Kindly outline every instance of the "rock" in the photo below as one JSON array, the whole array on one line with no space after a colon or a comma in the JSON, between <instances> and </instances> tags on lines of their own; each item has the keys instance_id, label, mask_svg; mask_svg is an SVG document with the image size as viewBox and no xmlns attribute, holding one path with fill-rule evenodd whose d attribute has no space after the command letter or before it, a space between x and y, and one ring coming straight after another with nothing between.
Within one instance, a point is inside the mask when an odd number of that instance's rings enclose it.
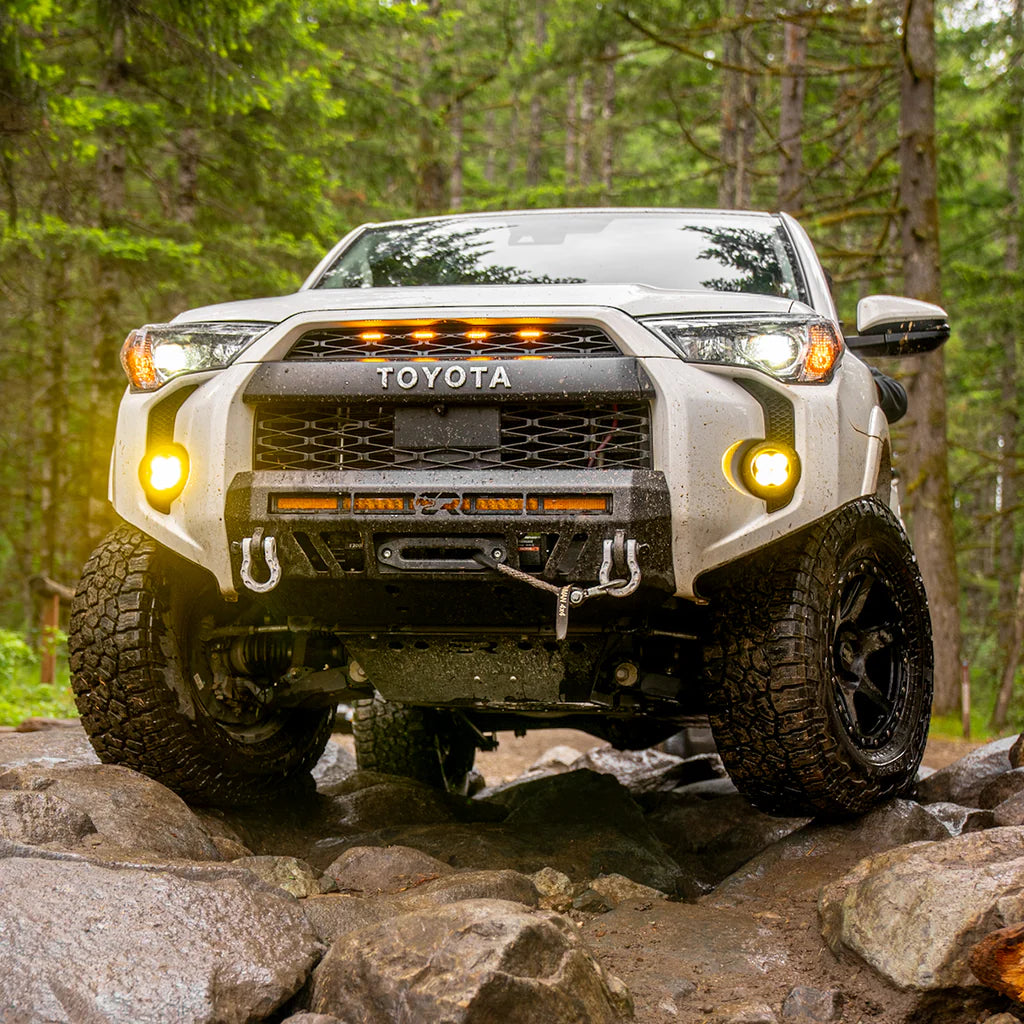
<instances>
[{"instance_id":1,"label":"rock","mask_svg":"<svg viewBox=\"0 0 1024 1024\"><path fill-rule=\"evenodd\" d=\"M778 1024L778 1018L770 1006L763 1002L749 1001L730 1004L719 1007L712 1015L706 1018L710 1024Z\"/></svg>"},{"instance_id":2,"label":"rock","mask_svg":"<svg viewBox=\"0 0 1024 1024\"><path fill-rule=\"evenodd\" d=\"M24 719L14 730L19 733L27 733L52 730L53 729L69 729L81 728L80 720L76 718L31 717Z\"/></svg>"},{"instance_id":3,"label":"rock","mask_svg":"<svg viewBox=\"0 0 1024 1024\"><path fill-rule=\"evenodd\" d=\"M583 943L574 924L551 912L530 910L509 901L466 900L428 911L415 911L339 939L313 973L309 1003L312 1010L367 1022L410 1020L457 1022L493 1020L517 1024L548 1024L553 1021L570 1020L611 1023L631 1014L631 1000L621 983L606 974Z\"/></svg>"},{"instance_id":4,"label":"rock","mask_svg":"<svg viewBox=\"0 0 1024 1024\"><path fill-rule=\"evenodd\" d=\"M572 908L583 913L594 914L602 914L611 910L614 906L605 896L591 887L587 887L578 894L572 901Z\"/></svg>"},{"instance_id":5,"label":"rock","mask_svg":"<svg viewBox=\"0 0 1024 1024\"><path fill-rule=\"evenodd\" d=\"M109 868L84 862L12 857L0 861L0 930L4 951L4 969L0 974L0 1005L31 1008L32 1016L19 1019L67 1024L100 1021L165 1024L170 1018L205 1024L234 1024L263 1019L299 990L322 949L294 900L252 879L226 875L202 881L164 872Z\"/></svg>"},{"instance_id":6,"label":"rock","mask_svg":"<svg viewBox=\"0 0 1024 1024\"><path fill-rule=\"evenodd\" d=\"M601 875L590 883L590 888L604 898L610 908L626 901L641 901L662 900L667 898L665 893L654 888L637 883L619 874Z\"/></svg>"},{"instance_id":7,"label":"rock","mask_svg":"<svg viewBox=\"0 0 1024 1024\"><path fill-rule=\"evenodd\" d=\"M545 772L551 769L558 771L562 769L566 770L585 754L570 745L558 745L549 749L528 768L525 774Z\"/></svg>"},{"instance_id":8,"label":"rock","mask_svg":"<svg viewBox=\"0 0 1024 1024\"><path fill-rule=\"evenodd\" d=\"M697 985L689 979L678 977L657 977L652 979L653 987L662 994L657 1004L657 1009L663 1014L676 1017L685 1010L687 1001L697 992Z\"/></svg>"},{"instance_id":9,"label":"rock","mask_svg":"<svg viewBox=\"0 0 1024 1024\"><path fill-rule=\"evenodd\" d=\"M1024 767L1024 732L1013 741L1010 748L1009 755L1010 764L1012 768L1017 768Z\"/></svg>"},{"instance_id":10,"label":"rock","mask_svg":"<svg viewBox=\"0 0 1024 1024\"><path fill-rule=\"evenodd\" d=\"M759 901L768 898L816 896L819 889L865 857L915 841L949 839L949 832L940 821L915 802L907 800L892 800L856 821L827 825L813 823L795 831L753 858L719 885L715 891L715 900L735 902Z\"/></svg>"},{"instance_id":11,"label":"rock","mask_svg":"<svg viewBox=\"0 0 1024 1024\"><path fill-rule=\"evenodd\" d=\"M518 872L506 869L493 871L461 871L434 880L410 892L397 895L392 901L399 909L422 909L470 899L488 899L514 902L536 908L539 904L539 893L530 878Z\"/></svg>"},{"instance_id":12,"label":"rock","mask_svg":"<svg viewBox=\"0 0 1024 1024\"><path fill-rule=\"evenodd\" d=\"M357 765L355 756L342 746L332 741L328 741L319 760L312 770L312 775L319 789L337 785L357 770Z\"/></svg>"},{"instance_id":13,"label":"rock","mask_svg":"<svg viewBox=\"0 0 1024 1024\"><path fill-rule=\"evenodd\" d=\"M965 807L959 804L948 802L939 802L925 805L925 810L934 816L946 826L950 834L954 836L967 832L979 831L996 825L994 814L991 810Z\"/></svg>"},{"instance_id":14,"label":"rock","mask_svg":"<svg viewBox=\"0 0 1024 1024\"><path fill-rule=\"evenodd\" d=\"M994 826L1012 826L1024 824L1024 791L1007 799L992 809L993 822Z\"/></svg>"},{"instance_id":15,"label":"rock","mask_svg":"<svg viewBox=\"0 0 1024 1024\"><path fill-rule=\"evenodd\" d=\"M340 892L358 895L374 895L404 891L454 871L449 865L418 850L403 846L386 846L382 847L351 847L326 868L324 873L335 881Z\"/></svg>"},{"instance_id":16,"label":"rock","mask_svg":"<svg viewBox=\"0 0 1024 1024\"><path fill-rule=\"evenodd\" d=\"M981 1024L1021 1024L1021 1020L1009 1013L1000 1013L987 1018Z\"/></svg>"},{"instance_id":17,"label":"rock","mask_svg":"<svg viewBox=\"0 0 1024 1024\"><path fill-rule=\"evenodd\" d=\"M213 836L212 840L217 850L220 859L224 861L233 861L254 856L253 852L247 847L240 843L222 836Z\"/></svg>"},{"instance_id":18,"label":"rock","mask_svg":"<svg viewBox=\"0 0 1024 1024\"><path fill-rule=\"evenodd\" d=\"M721 881L757 854L808 823L810 819L772 817L758 810L739 794L718 799L709 807L707 801L688 794L687 789L671 794L648 818L651 829L664 844L670 855L684 868L691 887L686 896L694 897L710 891Z\"/></svg>"},{"instance_id":19,"label":"rock","mask_svg":"<svg viewBox=\"0 0 1024 1024\"><path fill-rule=\"evenodd\" d=\"M304 1012L288 1016L281 1024L347 1024L340 1018L326 1014L310 1013Z\"/></svg>"},{"instance_id":20,"label":"rock","mask_svg":"<svg viewBox=\"0 0 1024 1024\"><path fill-rule=\"evenodd\" d=\"M53 794L43 791L19 792L0 792L0 837L31 845L55 844L67 847L77 846L86 836L95 833L96 829L88 815Z\"/></svg>"},{"instance_id":21,"label":"rock","mask_svg":"<svg viewBox=\"0 0 1024 1024\"><path fill-rule=\"evenodd\" d=\"M941 769L919 783L917 790L918 799L923 803L951 801L966 806L978 806L978 798L983 788L995 777L1010 770L1009 752L1015 738L1005 738L990 743L971 752L952 764Z\"/></svg>"},{"instance_id":22,"label":"rock","mask_svg":"<svg viewBox=\"0 0 1024 1024\"><path fill-rule=\"evenodd\" d=\"M264 856L244 856L233 861L235 866L248 869L266 883L281 889L298 898L319 895L323 891L319 879L309 865L297 858L285 856Z\"/></svg>"},{"instance_id":23,"label":"rock","mask_svg":"<svg viewBox=\"0 0 1024 1024\"><path fill-rule=\"evenodd\" d=\"M636 832L621 826L611 815L607 823L557 823L557 819L512 827L501 824L454 824L390 828L360 837L360 843L399 844L419 849L460 869L512 869L528 876L546 866L564 873L575 882L585 882L601 874L619 873L664 892L676 893L681 877L679 865L669 857L644 824ZM568 776L553 776L551 782Z\"/></svg>"},{"instance_id":24,"label":"rock","mask_svg":"<svg viewBox=\"0 0 1024 1024\"><path fill-rule=\"evenodd\" d=\"M567 875L550 867L544 867L529 876L539 894L539 904L541 908L564 912L572 906L575 890L572 882Z\"/></svg>"},{"instance_id":25,"label":"rock","mask_svg":"<svg viewBox=\"0 0 1024 1024\"><path fill-rule=\"evenodd\" d=\"M992 930L1024 920L1024 827L995 829L944 840L900 847L863 860L846 877L825 887L820 902L822 933L833 950L850 949L896 986L925 990L969 984L968 954L973 943Z\"/></svg>"},{"instance_id":26,"label":"rock","mask_svg":"<svg viewBox=\"0 0 1024 1024\"><path fill-rule=\"evenodd\" d=\"M678 757L687 758L697 754L718 753L711 727L693 726L684 729L665 740L660 746L663 751Z\"/></svg>"},{"instance_id":27,"label":"rock","mask_svg":"<svg viewBox=\"0 0 1024 1024\"><path fill-rule=\"evenodd\" d=\"M1010 770L997 776L985 785L979 794L978 805L983 808L991 809L1015 795L1024 791L1024 767Z\"/></svg>"},{"instance_id":28,"label":"rock","mask_svg":"<svg viewBox=\"0 0 1024 1024\"><path fill-rule=\"evenodd\" d=\"M100 764L98 759L82 727L78 726L64 729L39 731L30 733L11 732L0 735L0 767L14 767L32 763L47 765L63 764Z\"/></svg>"},{"instance_id":29,"label":"rock","mask_svg":"<svg viewBox=\"0 0 1024 1024\"><path fill-rule=\"evenodd\" d=\"M611 747L597 747L582 755L572 766L573 770L587 769L603 774L613 775L633 796L673 789L680 785L724 776L725 772L716 754L705 754L685 759L653 749L639 750L617 750Z\"/></svg>"},{"instance_id":30,"label":"rock","mask_svg":"<svg viewBox=\"0 0 1024 1024\"><path fill-rule=\"evenodd\" d=\"M345 893L306 900L303 909L320 938L330 945L342 936L413 911L426 911L466 899L490 899L511 901L535 908L539 902L538 893L531 880L514 871L469 871L448 874L408 890L362 898Z\"/></svg>"},{"instance_id":31,"label":"rock","mask_svg":"<svg viewBox=\"0 0 1024 1024\"><path fill-rule=\"evenodd\" d=\"M302 910L320 941L329 946L343 936L391 919L399 913L387 900L366 899L346 894L328 894L308 898L302 902Z\"/></svg>"},{"instance_id":32,"label":"rock","mask_svg":"<svg viewBox=\"0 0 1024 1024\"><path fill-rule=\"evenodd\" d=\"M203 860L219 860L218 849L197 818L180 797L153 780L130 769L114 765L56 765L52 767L30 764L0 771L0 790L45 791L87 815L104 840L133 857L177 858Z\"/></svg>"},{"instance_id":33,"label":"rock","mask_svg":"<svg viewBox=\"0 0 1024 1024\"><path fill-rule=\"evenodd\" d=\"M364 772L357 772L342 782L320 788L332 796L342 822L348 827L366 830L382 828L397 824L430 824L452 821L453 815L444 795L438 791L410 779Z\"/></svg>"},{"instance_id":34,"label":"rock","mask_svg":"<svg viewBox=\"0 0 1024 1024\"><path fill-rule=\"evenodd\" d=\"M822 1022L828 1024L842 1020L843 994L837 989L822 990L804 986L797 986L790 991L782 1005L782 1018L786 1021L793 1021L803 1024L813 1022Z\"/></svg>"}]
</instances>

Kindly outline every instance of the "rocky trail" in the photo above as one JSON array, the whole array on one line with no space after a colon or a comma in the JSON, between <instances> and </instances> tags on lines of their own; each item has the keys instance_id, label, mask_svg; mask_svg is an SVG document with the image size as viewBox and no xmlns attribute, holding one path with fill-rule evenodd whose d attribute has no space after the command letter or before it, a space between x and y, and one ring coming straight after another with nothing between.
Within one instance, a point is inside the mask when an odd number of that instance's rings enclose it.
<instances>
[{"instance_id":1,"label":"rocky trail","mask_svg":"<svg viewBox=\"0 0 1024 1024\"><path fill-rule=\"evenodd\" d=\"M968 961L973 947L992 932L1024 922L1024 767L1011 739L989 744L921 779L916 800L897 800L854 822L832 823L768 817L739 798L714 754L627 753L554 744L528 765L480 758L489 786L470 799L441 794L409 780L357 771L344 737L331 745L315 771L316 787L284 804L234 812L191 807L161 785L124 768L100 765L77 723L40 723L37 731L0 733L0 1022L86 1024L424 1022L781 1024L788 1022L1015 1024L1024 1009L977 980Z\"/></svg>"}]
</instances>

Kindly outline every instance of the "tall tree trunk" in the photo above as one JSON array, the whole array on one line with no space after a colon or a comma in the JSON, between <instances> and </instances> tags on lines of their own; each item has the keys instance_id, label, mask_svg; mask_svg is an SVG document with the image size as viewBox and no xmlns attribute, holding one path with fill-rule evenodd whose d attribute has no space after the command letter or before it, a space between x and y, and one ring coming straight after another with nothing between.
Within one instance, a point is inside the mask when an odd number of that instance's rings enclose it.
<instances>
[{"instance_id":1,"label":"tall tree trunk","mask_svg":"<svg viewBox=\"0 0 1024 1024\"><path fill-rule=\"evenodd\" d=\"M723 9L726 25L723 47L721 114L721 143L720 156L722 167L719 188L719 206L730 209L749 208L751 188L751 158L756 130L755 110L757 93L757 80L749 64L749 54L752 38L750 23L755 9L755 0L724 0Z\"/></svg>"},{"instance_id":2,"label":"tall tree trunk","mask_svg":"<svg viewBox=\"0 0 1024 1024\"><path fill-rule=\"evenodd\" d=\"M463 125L463 113L461 103L457 102L452 107L449 120L452 139L452 160L449 185L450 205L453 210L462 209L463 201L464 171Z\"/></svg>"},{"instance_id":3,"label":"tall tree trunk","mask_svg":"<svg viewBox=\"0 0 1024 1024\"><path fill-rule=\"evenodd\" d=\"M602 93L601 118L601 146L599 171L601 184L600 205L611 205L614 173L615 138L613 121L615 112L616 86L616 68L618 52L615 43L609 43L604 50L604 79Z\"/></svg>"},{"instance_id":4,"label":"tall tree trunk","mask_svg":"<svg viewBox=\"0 0 1024 1024\"><path fill-rule=\"evenodd\" d=\"M107 493L108 453L113 431L113 413L109 406L110 385L118 371L116 353L124 332L120 329L118 313L122 282L121 269L116 259L101 254L96 258L87 448L89 484L82 526L83 556L98 540L108 522ZM97 212L100 229L107 231L117 226L124 214L126 190L127 154L123 128L115 125L102 131L102 146L97 161ZM100 90L107 101L113 103L122 95L127 82L127 5L117 3L110 6L112 23Z\"/></svg>"},{"instance_id":5,"label":"tall tree trunk","mask_svg":"<svg viewBox=\"0 0 1024 1024\"><path fill-rule=\"evenodd\" d=\"M422 98L425 109L420 119L414 200L415 211L420 214L437 213L449 206L448 188L450 172L443 154L441 134L442 112L448 98L438 89L428 88ZM440 48L440 40L433 30L427 37L427 58L431 67L435 66ZM442 13L442 0L430 0L427 10L427 17L435 22Z\"/></svg>"},{"instance_id":6,"label":"tall tree trunk","mask_svg":"<svg viewBox=\"0 0 1024 1024\"><path fill-rule=\"evenodd\" d=\"M918 371L910 380L909 395L912 420L907 429L907 507L915 546L930 603L935 647L935 707L940 714L954 711L959 705L961 628L948 463L944 353L940 350L920 358ZM905 290L913 297L932 302L940 300L940 275L934 97L935 73L934 0L905 0L902 45L900 158L900 214Z\"/></svg>"},{"instance_id":7,"label":"tall tree trunk","mask_svg":"<svg viewBox=\"0 0 1024 1024\"><path fill-rule=\"evenodd\" d=\"M796 214L803 208L803 162L802 139L805 93L805 69L807 49L807 28L796 20L786 20L784 24L784 61L781 85L779 132L780 159L777 204L779 209Z\"/></svg>"},{"instance_id":8,"label":"tall tree trunk","mask_svg":"<svg viewBox=\"0 0 1024 1024\"><path fill-rule=\"evenodd\" d=\"M721 74L722 89L720 105L720 159L722 164L719 181L718 204L721 208L731 209L736 208L739 154L741 131L740 125L742 96L741 64L742 56L739 33L735 26L727 26L723 41L723 68ZM727 21L736 19L742 0L723 0L723 16Z\"/></svg>"},{"instance_id":9,"label":"tall tree trunk","mask_svg":"<svg viewBox=\"0 0 1024 1024\"><path fill-rule=\"evenodd\" d=\"M570 199L573 195L577 179L578 110L578 78L576 74L570 74L566 80L565 147L564 151L565 195L566 199Z\"/></svg>"},{"instance_id":10,"label":"tall tree trunk","mask_svg":"<svg viewBox=\"0 0 1024 1024\"><path fill-rule=\"evenodd\" d=\"M1001 376L1000 456L998 469L1001 480L1001 508L996 520L996 555L998 634L1000 651L1004 652L1000 687L991 722L996 731L1005 727L1024 633L1024 564L1014 601L1013 575L1016 567L1014 526L1018 515L1019 483L1017 464L1020 435L1017 399L1018 375L1018 310L1014 306L1009 308L1001 326L1003 357ZM1009 89L1006 168L1009 199L1004 269L1009 287L1015 291L1020 288L1022 216L1020 167L1022 151L1022 109L1024 105L1024 0L1015 0L1011 21L1012 47L1008 71Z\"/></svg>"},{"instance_id":11,"label":"tall tree trunk","mask_svg":"<svg viewBox=\"0 0 1024 1024\"><path fill-rule=\"evenodd\" d=\"M595 141L593 132L595 107L595 82L593 72L589 70L583 73L580 93L579 126L577 141L577 177L582 191L586 192L592 182L594 162L593 158Z\"/></svg>"},{"instance_id":12,"label":"tall tree trunk","mask_svg":"<svg viewBox=\"0 0 1024 1024\"><path fill-rule=\"evenodd\" d=\"M543 177L543 147L544 143L543 122L544 107L542 90L534 79L531 83L530 120L527 144L526 165L526 184L531 187L539 184ZM535 13L534 32L534 42L538 53L542 51L547 38L547 18L544 3L538 0Z\"/></svg>"}]
</instances>

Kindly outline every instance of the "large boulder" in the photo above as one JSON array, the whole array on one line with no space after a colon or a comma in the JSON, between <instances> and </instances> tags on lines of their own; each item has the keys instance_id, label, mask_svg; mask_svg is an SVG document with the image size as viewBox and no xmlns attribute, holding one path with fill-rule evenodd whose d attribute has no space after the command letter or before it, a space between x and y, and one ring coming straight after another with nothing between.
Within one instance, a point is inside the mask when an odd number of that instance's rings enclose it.
<instances>
[{"instance_id":1,"label":"large boulder","mask_svg":"<svg viewBox=\"0 0 1024 1024\"><path fill-rule=\"evenodd\" d=\"M736 903L758 902L765 899L793 898L797 899L816 898L820 888L845 873L864 857L915 841L949 839L950 833L944 824L913 801L899 799L888 802L858 820L833 824L812 823L795 831L765 849L722 882L714 892L716 901Z\"/></svg>"},{"instance_id":2,"label":"large boulder","mask_svg":"<svg viewBox=\"0 0 1024 1024\"><path fill-rule=\"evenodd\" d=\"M96 833L96 828L87 814L55 795L44 791L9 791L0 793L0 838L35 846L50 844L57 846L72 847L79 845L85 837Z\"/></svg>"},{"instance_id":3,"label":"large boulder","mask_svg":"<svg viewBox=\"0 0 1024 1024\"><path fill-rule=\"evenodd\" d=\"M820 909L823 936L834 950L850 949L896 986L924 990L970 984L968 957L972 944L996 929L1024 921L1024 827L1012 827L967 834L940 842L917 843L899 847L863 860L844 878L825 887L821 896Z\"/></svg>"},{"instance_id":4,"label":"large boulder","mask_svg":"<svg viewBox=\"0 0 1024 1024\"><path fill-rule=\"evenodd\" d=\"M82 727L78 725L73 727L24 733L14 732L0 734L0 767L14 767L33 763L48 766L59 764L74 765L99 764L99 759L95 753Z\"/></svg>"},{"instance_id":5,"label":"large boulder","mask_svg":"<svg viewBox=\"0 0 1024 1024\"><path fill-rule=\"evenodd\" d=\"M165 1024L170 1020L207 1024L235 1024L264 1019L300 988L323 950L295 901L243 872L218 869L206 878L159 871L104 867L78 859L0 858L0 946L5 952L0 977L0 1007L18 1007L17 1024L82 1024L88 1020L117 1024Z\"/></svg>"},{"instance_id":6,"label":"large boulder","mask_svg":"<svg viewBox=\"0 0 1024 1024\"><path fill-rule=\"evenodd\" d=\"M220 860L217 847L198 819L181 798L159 783L128 768L112 765L54 765L29 764L0 771L0 790L45 792L87 816L105 844L134 857L179 858L202 860Z\"/></svg>"},{"instance_id":7,"label":"large boulder","mask_svg":"<svg viewBox=\"0 0 1024 1024\"><path fill-rule=\"evenodd\" d=\"M770 816L756 809L744 798L737 794L709 801L688 795L684 789L663 801L647 819L652 830L685 872L688 886L687 895L697 896L709 892L721 881L757 854L809 823L809 818L783 818Z\"/></svg>"},{"instance_id":8,"label":"large boulder","mask_svg":"<svg viewBox=\"0 0 1024 1024\"><path fill-rule=\"evenodd\" d=\"M1015 741L1015 736L992 742L971 752L959 760L920 781L917 788L918 799L923 803L952 802L972 807L980 806L978 799L983 789L995 778L1011 769L1009 752Z\"/></svg>"},{"instance_id":9,"label":"large boulder","mask_svg":"<svg viewBox=\"0 0 1024 1024\"><path fill-rule=\"evenodd\" d=\"M510 868L528 875L548 866L567 874L572 881L588 881L602 874L617 873L672 895L679 890L680 870L648 827L641 809L614 777L586 771L575 771L532 781L498 794L492 806L508 814L503 822L452 823L428 825L397 825L360 837L359 845L401 845L413 847L458 868L496 869Z\"/></svg>"},{"instance_id":10,"label":"large boulder","mask_svg":"<svg viewBox=\"0 0 1024 1024\"><path fill-rule=\"evenodd\" d=\"M574 1021L612 1024L631 1012L629 996L621 982L609 977L584 945L574 924L551 912L534 910L512 902L493 900L464 900L438 908L408 913L343 937L333 946L312 976L309 1009L368 1024L390 1024L394 1021L480 1022L501 1021L507 1024L551 1024Z\"/></svg>"},{"instance_id":11,"label":"large boulder","mask_svg":"<svg viewBox=\"0 0 1024 1024\"><path fill-rule=\"evenodd\" d=\"M375 895L367 898L357 898L347 893L330 894L304 901L303 910L321 939L330 944L344 935L413 911L426 911L463 900L482 899L511 901L535 908L539 903L538 890L530 879L514 870L451 872L405 890Z\"/></svg>"}]
</instances>

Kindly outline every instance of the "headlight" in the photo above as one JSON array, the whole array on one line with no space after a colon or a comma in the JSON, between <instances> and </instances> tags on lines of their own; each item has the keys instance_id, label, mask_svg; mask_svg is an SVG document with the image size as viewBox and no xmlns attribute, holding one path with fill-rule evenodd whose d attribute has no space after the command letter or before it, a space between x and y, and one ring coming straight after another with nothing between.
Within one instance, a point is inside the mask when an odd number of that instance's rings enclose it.
<instances>
[{"instance_id":1,"label":"headlight","mask_svg":"<svg viewBox=\"0 0 1024 1024\"><path fill-rule=\"evenodd\" d=\"M158 389L169 380L182 374L225 367L241 351L274 324L260 322L226 322L222 323L195 323L147 325L131 332L121 350L122 365L133 387L138 390L151 391Z\"/></svg>"},{"instance_id":2,"label":"headlight","mask_svg":"<svg viewBox=\"0 0 1024 1024\"><path fill-rule=\"evenodd\" d=\"M843 342L836 326L828 319L800 316L781 316L767 320L752 320L744 318L660 318L641 321L686 362L751 367L786 383L820 383L829 381L843 351Z\"/></svg>"}]
</instances>

